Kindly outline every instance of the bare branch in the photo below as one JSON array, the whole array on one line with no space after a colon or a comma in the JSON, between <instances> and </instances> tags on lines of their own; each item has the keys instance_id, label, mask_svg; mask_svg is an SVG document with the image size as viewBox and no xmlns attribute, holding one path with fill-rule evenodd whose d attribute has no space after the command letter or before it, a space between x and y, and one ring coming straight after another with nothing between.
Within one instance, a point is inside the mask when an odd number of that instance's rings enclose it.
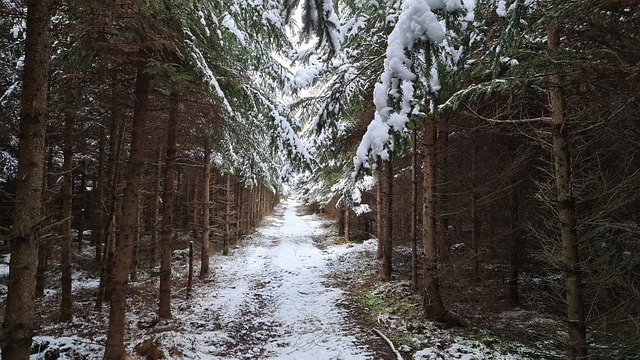
<instances>
[{"instance_id":1,"label":"bare branch","mask_svg":"<svg viewBox=\"0 0 640 360\"><path fill-rule=\"evenodd\" d=\"M383 334L378 330L374 328L370 330L379 336L386 342L397 357L398 360L402 360L403 358L399 351L396 349L392 341Z\"/></svg>"}]
</instances>

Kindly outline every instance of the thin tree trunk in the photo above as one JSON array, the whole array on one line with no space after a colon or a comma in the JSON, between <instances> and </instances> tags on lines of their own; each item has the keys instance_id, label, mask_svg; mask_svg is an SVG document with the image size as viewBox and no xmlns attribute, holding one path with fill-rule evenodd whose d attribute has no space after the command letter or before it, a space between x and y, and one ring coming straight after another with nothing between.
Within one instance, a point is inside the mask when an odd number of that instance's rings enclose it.
<instances>
[{"instance_id":1,"label":"thin tree trunk","mask_svg":"<svg viewBox=\"0 0 640 360\"><path fill-rule=\"evenodd\" d=\"M189 244L188 266L188 270L187 291L187 297L191 296L192 287L193 283L193 278L194 256L194 246L193 241L190 241Z\"/></svg>"},{"instance_id":2,"label":"thin tree trunk","mask_svg":"<svg viewBox=\"0 0 640 360\"><path fill-rule=\"evenodd\" d=\"M519 278L520 256L520 246L521 248L519 229L520 220L519 201L519 191L517 173L512 177L512 187L510 201L510 221L511 233L510 256L510 275L508 285L508 294L509 300L512 305L517 306L520 304L519 288L518 283Z\"/></svg>"},{"instance_id":3,"label":"thin tree trunk","mask_svg":"<svg viewBox=\"0 0 640 360\"><path fill-rule=\"evenodd\" d=\"M236 241L238 241L243 234L242 223L243 216L242 218L242 213L243 205L242 207L243 197L243 188L240 180L238 177L238 181L236 185L236 204L235 209L236 207Z\"/></svg>"},{"instance_id":4,"label":"thin tree trunk","mask_svg":"<svg viewBox=\"0 0 640 360\"><path fill-rule=\"evenodd\" d=\"M136 216L136 225L133 236L133 247L131 263L130 274L129 280L133 281L138 281L138 270L139 256L140 240L141 218L142 202L143 198L141 195L138 199L138 210Z\"/></svg>"},{"instance_id":5,"label":"thin tree trunk","mask_svg":"<svg viewBox=\"0 0 640 360\"><path fill-rule=\"evenodd\" d=\"M64 182L62 188L62 216L65 221L63 227L61 246L61 295L60 320L64 322L71 321L73 316L72 293L72 267L71 258L72 224L73 220L72 213L73 187L73 155L74 115L70 113L65 113L65 130L63 155L64 161L63 166Z\"/></svg>"},{"instance_id":6,"label":"thin tree trunk","mask_svg":"<svg viewBox=\"0 0 640 360\"><path fill-rule=\"evenodd\" d=\"M23 77L23 86L21 104L18 167L15 202L16 206L11 237L11 254L7 286L8 290L3 325L2 360L28 360L35 326L34 299L39 236L37 227L41 219L43 180L43 169L45 153L45 141L47 110L48 78L50 45L50 20L52 0L27 0L25 55Z\"/></svg>"},{"instance_id":7,"label":"thin tree trunk","mask_svg":"<svg viewBox=\"0 0 640 360\"><path fill-rule=\"evenodd\" d=\"M252 219L253 199L254 201L253 195L254 189L250 187L245 188L245 192L244 209L243 214L244 212L244 224L245 234L250 233L252 224Z\"/></svg>"},{"instance_id":8,"label":"thin tree trunk","mask_svg":"<svg viewBox=\"0 0 640 360\"><path fill-rule=\"evenodd\" d=\"M106 204L106 212L107 216L104 225L107 230L104 235L104 251L101 258L101 267L100 282L96 298L95 309L100 310L104 301L109 299L111 291L110 286L112 275L113 263L115 256L115 241L117 233L117 215L119 206L118 195L119 172L118 167L118 163L121 157L124 140L125 128L125 124L120 118L120 106L117 101L117 90L115 82L112 84L111 111L111 122L109 132L109 150L107 174L107 193L104 197Z\"/></svg>"},{"instance_id":9,"label":"thin tree trunk","mask_svg":"<svg viewBox=\"0 0 640 360\"><path fill-rule=\"evenodd\" d=\"M418 266L417 243L418 239L417 232L417 208L418 204L417 199L418 194L417 189L418 176L417 161L417 124L414 120L414 125L412 131L412 155L411 192L411 230L410 234L412 246L411 252L412 256L411 261L411 284L412 290L417 291L418 289Z\"/></svg>"},{"instance_id":10,"label":"thin tree trunk","mask_svg":"<svg viewBox=\"0 0 640 360\"><path fill-rule=\"evenodd\" d=\"M350 225L351 219L350 213L351 213L350 209L346 206L344 213L344 238L346 242L347 242L351 241L350 234Z\"/></svg>"},{"instance_id":11,"label":"thin tree trunk","mask_svg":"<svg viewBox=\"0 0 640 360\"><path fill-rule=\"evenodd\" d=\"M45 148L46 150L44 170L45 174L50 174L43 176L42 193L42 210L44 211L41 215L42 219L47 216L47 210L53 206L51 198L48 194L53 192L53 190L57 181L57 176L54 174L55 170L53 150L48 144L49 139L45 138ZM51 249L51 242L47 241L39 241L38 246L38 256L36 274L36 281L35 296L39 298L43 298L46 286L46 277Z\"/></svg>"},{"instance_id":12,"label":"thin tree trunk","mask_svg":"<svg viewBox=\"0 0 640 360\"><path fill-rule=\"evenodd\" d=\"M471 179L472 183L471 194L471 237L472 259L472 273L473 281L477 283L480 281L480 263L479 259L480 255L479 242L479 226L477 206L478 195L477 192L477 143L472 139L471 169Z\"/></svg>"},{"instance_id":13,"label":"thin tree trunk","mask_svg":"<svg viewBox=\"0 0 640 360\"><path fill-rule=\"evenodd\" d=\"M393 229L392 223L393 195L393 166L391 158L384 166L383 172L384 176L383 185L383 189L381 194L383 209L381 216L383 225L382 230L383 253L382 262L382 279L386 281L391 280L392 270L392 263L393 243L392 239Z\"/></svg>"},{"instance_id":14,"label":"thin tree trunk","mask_svg":"<svg viewBox=\"0 0 640 360\"><path fill-rule=\"evenodd\" d=\"M182 181L178 183L178 189L185 189L179 192L177 196L184 198L184 217L181 218L184 230L185 229L189 228L189 214L191 203L189 194L190 186L190 177L186 173L180 178ZM180 202L180 197L178 200L178 205ZM179 204L177 208L180 208ZM182 216L182 213L179 214Z\"/></svg>"},{"instance_id":15,"label":"thin tree trunk","mask_svg":"<svg viewBox=\"0 0 640 360\"><path fill-rule=\"evenodd\" d=\"M437 183L443 188L438 190L439 196L437 197L438 209L446 214L438 216L439 220L437 224L440 234L438 234L439 238L443 240L446 237L449 230L450 215L446 215L451 211L448 211L448 196L446 186L448 182L447 179L447 169L449 162L449 156L445 153L448 151L449 135L449 131L446 123L438 125L437 134L437 145L438 160L436 160L436 167L442 170L436 172Z\"/></svg>"},{"instance_id":16,"label":"thin tree trunk","mask_svg":"<svg viewBox=\"0 0 640 360\"><path fill-rule=\"evenodd\" d=\"M80 188L81 210L81 214L79 226L78 230L77 239L78 253L82 253L82 244L84 236L85 218L87 216L86 197L86 190L87 164L88 163L84 162Z\"/></svg>"},{"instance_id":17,"label":"thin tree trunk","mask_svg":"<svg viewBox=\"0 0 640 360\"><path fill-rule=\"evenodd\" d=\"M147 105L150 88L150 75L145 72L145 63L139 63L137 71L135 93L135 103L131 136L131 143L129 163L126 178L126 185L122 205L122 215L120 221L120 231L116 247L115 266L113 272L111 301L109 323L104 360L117 360L125 354L124 339L126 304L126 293L134 241L135 229L138 225L137 219L142 173L144 162L145 125L147 116Z\"/></svg>"},{"instance_id":18,"label":"thin tree trunk","mask_svg":"<svg viewBox=\"0 0 640 360\"><path fill-rule=\"evenodd\" d=\"M569 146L569 138L564 107L564 99L561 88L562 79L560 74L555 73L549 76L551 114L553 145L554 172L557 195L556 201L558 218L561 228L562 257L565 276L565 287L567 303L567 322L569 337L570 355L571 359L586 359L587 353L585 311L583 301L583 288L581 274L579 248L579 241L576 229L575 202L572 191L571 157ZM552 54L559 50L560 43L559 27L557 23L558 19L550 18L547 32L548 48Z\"/></svg>"},{"instance_id":19,"label":"thin tree trunk","mask_svg":"<svg viewBox=\"0 0 640 360\"><path fill-rule=\"evenodd\" d=\"M150 259L149 264L151 268L155 267L157 263L159 250L159 228L160 224L159 222L161 189L162 169L163 158L162 151L158 150L157 154L156 181L154 182L152 207L151 211L152 215L151 224L151 229Z\"/></svg>"},{"instance_id":20,"label":"thin tree trunk","mask_svg":"<svg viewBox=\"0 0 640 360\"><path fill-rule=\"evenodd\" d=\"M345 213L346 211L344 206L343 206L339 208L339 213L340 213L338 221L338 236L343 237L345 236L345 220L346 218Z\"/></svg>"},{"instance_id":21,"label":"thin tree trunk","mask_svg":"<svg viewBox=\"0 0 640 360\"><path fill-rule=\"evenodd\" d=\"M235 237L236 245L241 235L241 210L242 194L242 190L241 183L238 177L235 183Z\"/></svg>"},{"instance_id":22,"label":"thin tree trunk","mask_svg":"<svg viewBox=\"0 0 640 360\"><path fill-rule=\"evenodd\" d=\"M425 256L423 264L424 270L424 292L423 307L424 315L427 319L434 320L440 320L446 316L447 312L440 295L439 285L438 264L436 241L436 227L435 194L436 170L436 120L428 117L425 121L424 146L424 172L423 195L423 245Z\"/></svg>"},{"instance_id":23,"label":"thin tree trunk","mask_svg":"<svg viewBox=\"0 0 640 360\"><path fill-rule=\"evenodd\" d=\"M199 184L196 180L193 183L193 192L192 196L193 204L193 209L192 218L193 228L195 229L200 222L200 218L204 216L202 214L201 212L203 208L198 206L198 203L196 199L198 199Z\"/></svg>"},{"instance_id":24,"label":"thin tree trunk","mask_svg":"<svg viewBox=\"0 0 640 360\"><path fill-rule=\"evenodd\" d=\"M256 187L252 187L249 191L249 203L247 211L248 211L248 221L247 226L248 232L250 232L252 228L253 229L255 221L256 196Z\"/></svg>"},{"instance_id":25,"label":"thin tree trunk","mask_svg":"<svg viewBox=\"0 0 640 360\"><path fill-rule=\"evenodd\" d=\"M225 227L223 243L223 255L229 255L229 244L231 237L231 220L232 222L231 214L232 208L233 194L231 186L231 176L228 172L226 175L226 184L225 215Z\"/></svg>"},{"instance_id":26,"label":"thin tree trunk","mask_svg":"<svg viewBox=\"0 0 640 360\"><path fill-rule=\"evenodd\" d=\"M264 208L263 185L261 182L258 186L257 191L257 195L256 193L257 198L256 217L256 221L254 225L255 226L257 227L260 223L263 217L264 213L263 208Z\"/></svg>"},{"instance_id":27,"label":"thin tree trunk","mask_svg":"<svg viewBox=\"0 0 640 360\"><path fill-rule=\"evenodd\" d=\"M93 204L94 208L93 212L95 215L92 226L92 241L95 246L95 259L97 263L101 263L102 253L102 239L104 222L105 204L105 197L104 160L105 138L105 130L101 128L99 142L98 167L98 171L95 182L96 190Z\"/></svg>"},{"instance_id":28,"label":"thin tree trunk","mask_svg":"<svg viewBox=\"0 0 640 360\"><path fill-rule=\"evenodd\" d=\"M211 152L209 143L207 140L205 144L204 171L203 175L204 179L203 188L203 204L202 227L203 231L201 249L201 265L199 277L202 280L206 279L210 272L209 259L210 235L211 226L210 225L210 210L211 206L210 199L211 166Z\"/></svg>"},{"instance_id":29,"label":"thin tree trunk","mask_svg":"<svg viewBox=\"0 0 640 360\"><path fill-rule=\"evenodd\" d=\"M43 180L42 189L42 209L41 218L43 219L49 216L54 216L49 209L57 207L57 202L52 195L55 191L56 185L58 181L58 176L54 158L54 147L50 145L51 138L45 134L45 159ZM46 276L51 255L52 241L39 241L38 246L38 256L36 274L36 297L40 298L44 297L45 290L47 285Z\"/></svg>"},{"instance_id":30,"label":"thin tree trunk","mask_svg":"<svg viewBox=\"0 0 640 360\"><path fill-rule=\"evenodd\" d=\"M171 107L167 126L166 149L166 164L164 174L164 187L162 217L162 230L160 259L161 257L160 274L159 297L159 318L168 319L172 317L171 310L171 259L172 253L171 246L173 241L174 235L173 225L174 221L174 209L175 189L174 185L176 169L176 138L179 103L178 94L172 94L171 99Z\"/></svg>"},{"instance_id":31,"label":"thin tree trunk","mask_svg":"<svg viewBox=\"0 0 640 360\"><path fill-rule=\"evenodd\" d=\"M384 244L383 243L383 219L382 215L383 211L382 188L384 186L382 178L382 171L378 171L377 175L376 194L376 234L378 242L377 243L377 253L376 255L378 259L382 259L383 257Z\"/></svg>"}]
</instances>

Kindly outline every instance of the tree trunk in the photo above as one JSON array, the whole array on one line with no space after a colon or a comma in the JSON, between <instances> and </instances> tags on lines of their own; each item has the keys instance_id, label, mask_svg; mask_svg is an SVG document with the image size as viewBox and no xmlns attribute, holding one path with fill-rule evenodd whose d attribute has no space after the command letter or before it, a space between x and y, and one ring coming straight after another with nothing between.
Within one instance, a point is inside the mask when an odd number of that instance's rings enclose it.
<instances>
[{"instance_id":1,"label":"tree trunk","mask_svg":"<svg viewBox=\"0 0 640 360\"><path fill-rule=\"evenodd\" d=\"M233 192L231 186L231 176L228 172L226 175L226 188L225 211L225 227L223 243L223 255L229 255L229 244L231 237L231 225L232 220L231 216L233 196Z\"/></svg>"},{"instance_id":2,"label":"tree trunk","mask_svg":"<svg viewBox=\"0 0 640 360\"><path fill-rule=\"evenodd\" d=\"M393 166L391 158L383 167L382 173L385 179L382 181L383 187L381 191L382 205L381 217L382 219L382 240L383 246L382 269L381 276L384 281L391 280L392 268L392 261L393 245L392 236L393 232L392 219L392 211L393 202L392 198L393 184Z\"/></svg>"},{"instance_id":3,"label":"tree trunk","mask_svg":"<svg viewBox=\"0 0 640 360\"><path fill-rule=\"evenodd\" d=\"M338 220L338 236L343 237L344 237L345 233L345 224L346 214L345 216L346 211L344 206L343 206L339 208L339 212L340 214Z\"/></svg>"},{"instance_id":4,"label":"tree trunk","mask_svg":"<svg viewBox=\"0 0 640 360\"><path fill-rule=\"evenodd\" d=\"M158 258L159 248L159 228L160 224L159 220L160 208L160 197L162 173L162 164L163 162L162 151L158 150L157 153L156 180L153 184L154 184L153 194L152 209L151 208L152 218L150 224L151 235L150 256L149 266L152 268L156 266ZM168 127L166 132L170 131Z\"/></svg>"},{"instance_id":5,"label":"tree trunk","mask_svg":"<svg viewBox=\"0 0 640 360\"><path fill-rule=\"evenodd\" d=\"M418 194L417 189L418 176L417 161L417 124L414 120L414 125L412 131L412 155L411 159L412 163L411 184L411 230L410 234L412 246L411 253L411 284L412 290L417 291L418 289L418 266L417 243L417 229L418 231L417 222L417 198Z\"/></svg>"},{"instance_id":6,"label":"tree trunk","mask_svg":"<svg viewBox=\"0 0 640 360\"><path fill-rule=\"evenodd\" d=\"M110 285L112 275L113 263L115 256L115 241L117 233L117 216L119 205L118 194L119 172L118 163L121 157L122 150L124 141L125 127L124 121L120 120L120 106L117 101L117 90L115 82L112 86L111 121L109 132L109 151L107 173L107 192L104 196L107 216L103 225L107 230L104 235L104 250L101 259L101 267L100 282L96 297L95 309L100 310L104 301L109 299L111 290Z\"/></svg>"},{"instance_id":7,"label":"tree trunk","mask_svg":"<svg viewBox=\"0 0 640 360\"><path fill-rule=\"evenodd\" d=\"M176 139L179 104L178 95L172 93L171 100L171 107L167 125L166 148L166 164L164 174L164 192L163 196L161 249L160 256L161 260L160 271L159 302L159 317L163 319L168 319L172 317L171 310L171 269L172 251L171 246L173 241L174 235L173 225L174 221L175 177L176 167Z\"/></svg>"},{"instance_id":8,"label":"tree trunk","mask_svg":"<svg viewBox=\"0 0 640 360\"><path fill-rule=\"evenodd\" d=\"M383 259L383 247L384 249L383 240L383 219L382 215L383 211L382 188L384 186L382 176L382 169L377 173L376 196L376 225L377 247L377 254L376 252L377 259Z\"/></svg>"},{"instance_id":9,"label":"tree trunk","mask_svg":"<svg viewBox=\"0 0 640 360\"><path fill-rule=\"evenodd\" d=\"M243 198L244 196L243 191L243 187L240 178L238 178L236 190L236 241L239 241L240 237L244 234L242 227L243 227Z\"/></svg>"},{"instance_id":10,"label":"tree trunk","mask_svg":"<svg viewBox=\"0 0 640 360\"><path fill-rule=\"evenodd\" d=\"M50 21L52 0L27 0L26 32L25 53L20 121L18 167L15 201L16 206L10 243L11 248L5 318L3 324L2 360L28 360L34 329L34 298L39 236L37 227L41 219L43 176L47 107L48 79L50 44Z\"/></svg>"},{"instance_id":11,"label":"tree trunk","mask_svg":"<svg viewBox=\"0 0 640 360\"><path fill-rule=\"evenodd\" d=\"M479 224L477 206L478 195L477 192L477 143L472 139L471 169L471 180L472 184L471 189L471 202L470 206L471 218L471 234L472 264L472 277L474 282L480 282L480 263L479 259L480 255L479 242Z\"/></svg>"},{"instance_id":12,"label":"tree trunk","mask_svg":"<svg viewBox=\"0 0 640 360\"><path fill-rule=\"evenodd\" d=\"M189 244L188 265L188 270L187 291L187 297L191 296L192 287L193 283L193 276L194 254L194 246L193 241L190 241Z\"/></svg>"},{"instance_id":13,"label":"tree trunk","mask_svg":"<svg viewBox=\"0 0 640 360\"><path fill-rule=\"evenodd\" d=\"M193 204L192 211L193 209L192 216L192 225L195 230L202 219L200 218L203 217L202 211L204 207L202 204L202 207L198 206L198 202L199 182L194 180L193 182L192 203ZM203 195L204 198L204 192Z\"/></svg>"},{"instance_id":14,"label":"tree trunk","mask_svg":"<svg viewBox=\"0 0 640 360\"><path fill-rule=\"evenodd\" d=\"M54 217L57 210L51 210L58 207L58 199L54 199L52 195L57 187L58 177L57 171L54 159L54 149L50 142L50 138L47 134L45 137L45 157L43 181L42 187L41 214L42 220L49 216ZM38 244L38 254L36 274L36 279L35 296L38 298L44 298L47 281L46 277L52 250L52 241L40 240ZM62 226L59 230L62 231Z\"/></svg>"},{"instance_id":15,"label":"tree trunk","mask_svg":"<svg viewBox=\"0 0 640 360\"><path fill-rule=\"evenodd\" d=\"M190 178L185 172L179 179L177 186L178 189L184 189L178 192L178 204L184 201L184 212L180 214L182 223L182 227L185 229L189 228L189 213L191 205L189 193L190 189ZM179 208L182 206L178 205L177 207Z\"/></svg>"},{"instance_id":16,"label":"tree trunk","mask_svg":"<svg viewBox=\"0 0 640 360\"><path fill-rule=\"evenodd\" d=\"M82 244L84 237L85 217L87 216L86 197L87 168L86 160L83 164L83 170L80 189L81 213L80 221L78 230L77 239L78 253L82 253Z\"/></svg>"},{"instance_id":17,"label":"tree trunk","mask_svg":"<svg viewBox=\"0 0 640 360\"><path fill-rule=\"evenodd\" d=\"M45 174L49 174L43 176L42 193L42 211L41 218L44 218L48 215L46 210L53 207L52 197L46 194L52 193L58 178L54 173L55 171L54 159L52 147L48 145L49 139L45 138L45 147L46 151L44 169ZM35 296L39 298L43 298L46 286L46 277L51 249L51 241L39 241L38 246L38 254L36 274L36 279Z\"/></svg>"},{"instance_id":18,"label":"tree trunk","mask_svg":"<svg viewBox=\"0 0 640 360\"><path fill-rule=\"evenodd\" d=\"M133 236L133 246L129 279L132 281L138 281L138 266L139 260L140 238L141 220L142 216L141 212L142 208L142 202L143 198L141 195L138 199L138 210L136 216L136 225Z\"/></svg>"},{"instance_id":19,"label":"tree trunk","mask_svg":"<svg viewBox=\"0 0 640 360\"><path fill-rule=\"evenodd\" d=\"M568 128L564 111L564 100L561 88L561 74L555 73L549 76L551 114L553 145L554 172L557 196L556 202L558 218L561 228L562 260L565 276L565 286L567 305L567 323L569 336L570 354L571 359L585 359L587 355L585 312L582 295L583 289L581 274L579 250L579 241L576 229L575 202L572 191L571 154L570 156ZM559 29L557 23L558 19L550 18L547 33L548 47L552 55L559 49L560 43Z\"/></svg>"},{"instance_id":20,"label":"tree trunk","mask_svg":"<svg viewBox=\"0 0 640 360\"><path fill-rule=\"evenodd\" d=\"M437 183L441 185L441 189L438 189L439 195L437 197L438 209L443 213L437 222L437 229L439 241L443 241L447 236L449 229L450 215L446 214L450 212L448 207L449 199L446 187L448 183L447 178L447 170L450 158L447 154L450 134L446 124L440 123L437 128L437 148L438 160L436 160L436 167L442 170L436 172Z\"/></svg>"},{"instance_id":21,"label":"tree trunk","mask_svg":"<svg viewBox=\"0 0 640 360\"><path fill-rule=\"evenodd\" d=\"M438 263L436 240L436 222L435 199L436 165L436 135L437 133L436 120L428 117L425 121L424 146L424 172L423 195L423 245L425 256L423 264L424 272L424 292L423 307L424 315L427 319L434 320L440 320L448 314L441 298L439 288Z\"/></svg>"},{"instance_id":22,"label":"tree trunk","mask_svg":"<svg viewBox=\"0 0 640 360\"><path fill-rule=\"evenodd\" d=\"M145 132L145 126L147 114L147 103L150 90L150 75L145 72L145 63L141 62L138 66L136 78L135 97L135 103L131 133L131 143L129 165L127 170L125 191L122 203L122 215L120 221L120 231L116 247L115 266L113 272L111 302L109 324L104 359L109 360L117 360L125 353L124 340L126 305L126 293L133 249L135 230L138 225L137 219L142 173L145 158L144 154Z\"/></svg>"},{"instance_id":23,"label":"tree trunk","mask_svg":"<svg viewBox=\"0 0 640 360\"><path fill-rule=\"evenodd\" d=\"M347 207L344 212L344 238L346 242L347 242L351 241L350 234L350 220L351 222L350 216L351 210Z\"/></svg>"},{"instance_id":24,"label":"tree trunk","mask_svg":"<svg viewBox=\"0 0 640 360\"><path fill-rule=\"evenodd\" d=\"M96 177L95 186L96 190L93 203L94 208L93 212L95 215L92 226L92 241L95 246L95 261L100 264L102 256L102 239L104 223L105 203L105 190L104 167L105 132L102 128L100 131L98 159L98 172Z\"/></svg>"},{"instance_id":25,"label":"tree trunk","mask_svg":"<svg viewBox=\"0 0 640 360\"><path fill-rule=\"evenodd\" d=\"M62 218L67 220L64 221L61 245L61 295L60 320L64 322L71 321L73 316L72 293L72 273L71 252L72 224L73 220L72 211L73 187L73 146L74 124L74 115L70 113L65 113L65 130L63 155L64 161L63 166L64 182L62 188Z\"/></svg>"},{"instance_id":26,"label":"tree trunk","mask_svg":"<svg viewBox=\"0 0 640 360\"><path fill-rule=\"evenodd\" d=\"M254 226L255 220L256 199L256 186L255 186L249 189L249 202L247 211L248 211L248 220L247 227L249 233Z\"/></svg>"},{"instance_id":27,"label":"tree trunk","mask_svg":"<svg viewBox=\"0 0 640 360\"><path fill-rule=\"evenodd\" d=\"M208 276L210 271L209 260L210 236L210 232L211 228L210 223L210 207L211 209L210 196L211 168L212 168L211 161L211 152L209 142L206 140L205 145L204 170L203 175L204 179L203 188L203 204L202 227L203 231L201 249L201 265L199 277L202 281Z\"/></svg>"}]
</instances>

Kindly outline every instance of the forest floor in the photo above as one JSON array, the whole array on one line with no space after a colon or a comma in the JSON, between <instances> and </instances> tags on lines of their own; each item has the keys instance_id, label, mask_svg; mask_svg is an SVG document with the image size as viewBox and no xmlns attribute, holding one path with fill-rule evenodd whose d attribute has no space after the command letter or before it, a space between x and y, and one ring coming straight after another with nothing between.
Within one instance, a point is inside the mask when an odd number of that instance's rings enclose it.
<instances>
[{"instance_id":1,"label":"forest floor","mask_svg":"<svg viewBox=\"0 0 640 360\"><path fill-rule=\"evenodd\" d=\"M333 224L316 215L304 213L296 202L283 202L257 231L243 239L230 256L211 256L212 274L204 281L196 281L191 295L186 294L187 253L183 250L174 250L174 296L172 302L173 320L159 320L156 316L157 276L141 272L137 281L131 283L127 336L128 349L135 355L134 346L150 339L167 359L399 359L381 337L373 333L374 328L388 336L404 359L513 359L552 358L559 354L546 352L512 341L504 341L487 332L443 328L419 318L420 298L411 291L409 282L400 280L384 283L377 280L378 261L375 257L376 244L374 239L359 243L345 243L337 236ZM74 273L74 292L76 315L71 323L56 323L59 297L55 274L51 274L51 287L38 302L38 314L41 324L34 342L32 359L101 359L106 338L107 310L95 311L93 301L98 282L88 269L91 265L91 248L87 246L87 253L76 259L82 269ZM0 293L6 296L6 286L2 285ZM0 276L7 266L0 265Z\"/></svg>"}]
</instances>

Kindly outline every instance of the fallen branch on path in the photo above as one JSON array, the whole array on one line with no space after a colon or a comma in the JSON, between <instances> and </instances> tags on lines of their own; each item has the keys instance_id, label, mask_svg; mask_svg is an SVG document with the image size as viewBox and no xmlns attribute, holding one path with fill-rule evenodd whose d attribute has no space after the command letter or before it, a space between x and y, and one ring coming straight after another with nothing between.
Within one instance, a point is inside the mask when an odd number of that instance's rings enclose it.
<instances>
[{"instance_id":1,"label":"fallen branch on path","mask_svg":"<svg viewBox=\"0 0 640 360\"><path fill-rule=\"evenodd\" d=\"M392 351L396 354L397 358L397 360L403 360L403 358L399 351L396 349L392 341L388 338L381 332L373 327L372 332L373 332L379 336L388 344Z\"/></svg>"}]
</instances>

